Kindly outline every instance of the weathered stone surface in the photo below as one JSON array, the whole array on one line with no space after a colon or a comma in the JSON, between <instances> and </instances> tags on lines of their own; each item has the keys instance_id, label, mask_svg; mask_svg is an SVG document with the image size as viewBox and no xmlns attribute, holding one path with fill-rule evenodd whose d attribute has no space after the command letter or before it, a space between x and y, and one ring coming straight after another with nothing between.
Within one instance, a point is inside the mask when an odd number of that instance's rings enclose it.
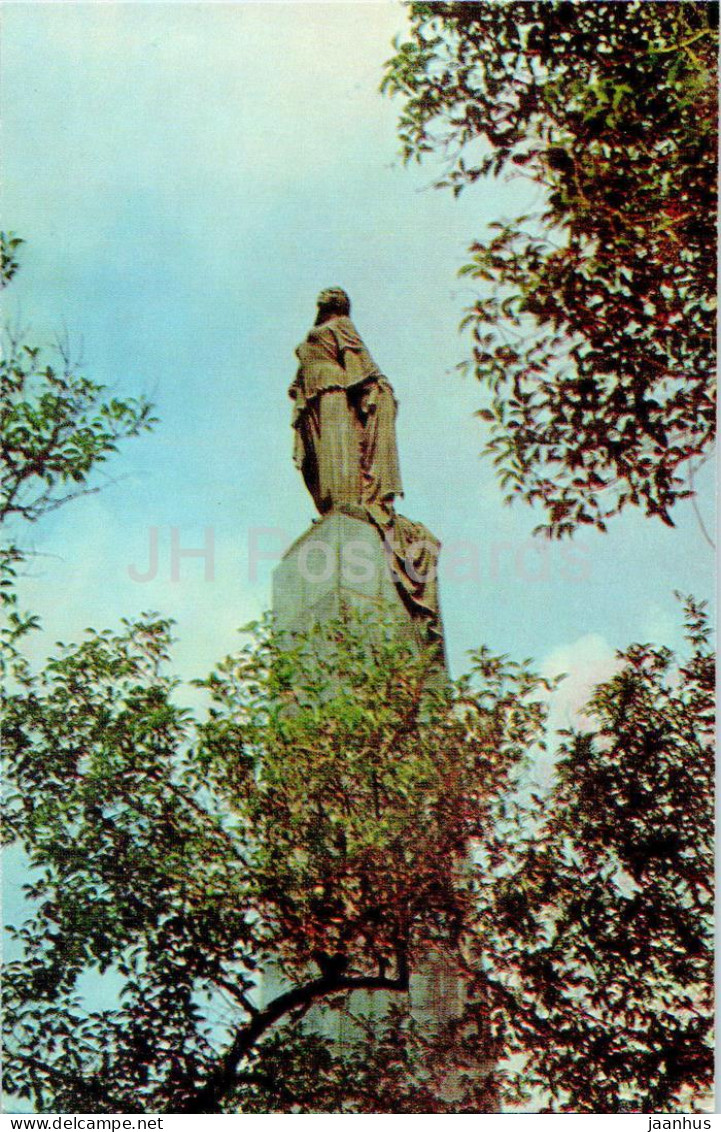
<instances>
[{"instance_id":1,"label":"weathered stone surface","mask_svg":"<svg viewBox=\"0 0 721 1132\"><path fill-rule=\"evenodd\" d=\"M313 524L288 550L273 575L273 613L280 632L303 633L340 615L344 609L364 610L397 625L400 633L419 646L428 644L428 618L413 611L403 599L393 578L393 555L387 553L378 529L369 521L334 512ZM441 663L445 663L441 644L439 648Z\"/></svg>"}]
</instances>

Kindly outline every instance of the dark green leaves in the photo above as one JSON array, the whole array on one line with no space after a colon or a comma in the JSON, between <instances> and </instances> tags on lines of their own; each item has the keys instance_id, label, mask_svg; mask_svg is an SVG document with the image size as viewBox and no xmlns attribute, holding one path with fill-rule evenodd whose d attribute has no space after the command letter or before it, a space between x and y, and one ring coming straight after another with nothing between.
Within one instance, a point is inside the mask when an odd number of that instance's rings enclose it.
<instances>
[{"instance_id":1,"label":"dark green leaves","mask_svg":"<svg viewBox=\"0 0 721 1132\"><path fill-rule=\"evenodd\" d=\"M692 493L692 474L713 439L715 422L716 31L711 5L700 3L514 3L410 4L412 33L388 65L383 88L405 100L398 128L405 157L455 153L451 169L438 183L459 193L482 177L520 170L541 188L539 213L490 227L498 232L477 242L462 273L478 281L478 300L463 322L473 338L472 369L489 394L490 438L486 446L508 495L519 495L542 511L550 534L566 536L585 523L604 529L606 520L631 505L671 525L673 505Z\"/></svg>"},{"instance_id":2,"label":"dark green leaves","mask_svg":"<svg viewBox=\"0 0 721 1132\"><path fill-rule=\"evenodd\" d=\"M544 1095L550 1111L693 1111L707 1099L713 1076L712 1033L713 1003L713 663L704 608L691 600L685 604L689 654L680 662L667 649L637 644L619 655L619 673L598 688L585 710L587 724L562 736L554 788L520 818L495 832L497 845L478 874L483 910L478 929L479 960L490 977L494 1027L507 1052L521 1053L526 1060L510 1071L509 1084L528 1095Z\"/></svg>"}]
</instances>

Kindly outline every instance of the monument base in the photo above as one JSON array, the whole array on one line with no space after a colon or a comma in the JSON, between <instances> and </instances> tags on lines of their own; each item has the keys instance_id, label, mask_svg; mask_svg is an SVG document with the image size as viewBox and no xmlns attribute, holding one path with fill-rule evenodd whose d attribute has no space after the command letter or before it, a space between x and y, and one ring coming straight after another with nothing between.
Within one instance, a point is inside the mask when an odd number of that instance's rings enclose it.
<instances>
[{"instance_id":1,"label":"monument base","mask_svg":"<svg viewBox=\"0 0 721 1132\"><path fill-rule=\"evenodd\" d=\"M273 575L273 610L276 629L284 636L305 635L352 610L369 613L371 623L391 624L414 649L433 649L438 657L431 680L448 681L435 578L422 591L433 594L434 610L415 605L408 592L408 574L401 578L397 572L398 544L384 538L379 526L361 515L334 512L318 519L288 550ZM432 1035L463 1012L466 989L453 956L437 946L412 970L406 1003L409 1014L424 1034ZM317 1007L309 1012L308 1022L336 1042L340 1049L347 1048L360 1033L351 1015L381 1022L391 1004L400 1000L395 992L355 992L349 998L347 1015ZM440 1073L439 1098L451 1105L461 1091L452 1065L443 1065ZM265 1002L287 988L271 969L264 974L263 997ZM414 530L424 533L435 565L439 544L425 528L413 524Z\"/></svg>"},{"instance_id":2,"label":"monument base","mask_svg":"<svg viewBox=\"0 0 721 1132\"><path fill-rule=\"evenodd\" d=\"M340 512L333 512L316 521L288 550L273 575L273 610L276 628L282 633L304 634L352 609L367 612L373 617L396 626L401 637L419 649L430 646L436 648L440 668L445 672L446 659L439 613L431 619L426 608L414 607L399 579L394 556L376 526L369 521Z\"/></svg>"}]
</instances>

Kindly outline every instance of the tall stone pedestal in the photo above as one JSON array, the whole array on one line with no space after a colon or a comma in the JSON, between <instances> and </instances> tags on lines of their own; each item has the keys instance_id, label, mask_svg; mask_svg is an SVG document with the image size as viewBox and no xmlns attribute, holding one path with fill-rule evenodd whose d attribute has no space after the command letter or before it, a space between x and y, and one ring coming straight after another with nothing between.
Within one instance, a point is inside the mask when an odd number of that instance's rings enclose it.
<instances>
[{"instance_id":1,"label":"tall stone pedestal","mask_svg":"<svg viewBox=\"0 0 721 1132\"><path fill-rule=\"evenodd\" d=\"M438 651L437 680L447 680L445 654L441 636L439 643L440 619L435 620L433 638L429 634L429 618L422 611L414 610L393 578L393 556L387 552L378 529L371 522L342 513L333 513L316 521L289 549L273 575L273 610L276 627L284 634L306 633L350 609L365 611L397 626L399 633L419 649L435 640ZM407 1004L414 1021L427 1034L463 1012L465 987L455 971L451 955L436 949L412 972ZM349 1002L350 1012L368 1019L382 1018L390 1003L399 999L393 991L355 992ZM329 1034L342 1046L350 1040L353 1023L336 1016ZM451 1104L460 1093L452 1066L448 1066L441 1092L443 1100ZM285 987L268 971L264 977L263 996L265 1003ZM328 1016L313 1010L308 1019L323 1032L329 1033Z\"/></svg>"}]
</instances>

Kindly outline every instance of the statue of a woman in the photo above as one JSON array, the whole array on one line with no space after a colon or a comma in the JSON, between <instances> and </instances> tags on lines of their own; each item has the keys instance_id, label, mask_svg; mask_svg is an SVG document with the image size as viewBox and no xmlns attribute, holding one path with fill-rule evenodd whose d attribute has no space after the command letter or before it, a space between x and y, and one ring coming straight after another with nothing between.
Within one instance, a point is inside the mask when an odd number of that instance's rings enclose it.
<instances>
[{"instance_id":1,"label":"statue of a woman","mask_svg":"<svg viewBox=\"0 0 721 1132\"><path fill-rule=\"evenodd\" d=\"M319 294L317 318L305 341L296 350L300 366L289 391L294 400L295 460L320 514L336 510L381 521L392 512L394 498L402 493L395 429L396 404L392 389L369 353L350 318L350 298L341 288L329 288Z\"/></svg>"},{"instance_id":2,"label":"statue of a woman","mask_svg":"<svg viewBox=\"0 0 721 1132\"><path fill-rule=\"evenodd\" d=\"M300 365L289 392L294 401L293 424L295 432L294 459L321 516L336 510L374 524L383 540L396 586L413 616L425 620L430 638L441 640L436 578L439 541L423 526L395 512L394 499L403 495L396 440L395 423L397 407L392 387L373 360L350 318L350 299L343 289L333 287L320 292L316 322L296 352Z\"/></svg>"}]
</instances>

